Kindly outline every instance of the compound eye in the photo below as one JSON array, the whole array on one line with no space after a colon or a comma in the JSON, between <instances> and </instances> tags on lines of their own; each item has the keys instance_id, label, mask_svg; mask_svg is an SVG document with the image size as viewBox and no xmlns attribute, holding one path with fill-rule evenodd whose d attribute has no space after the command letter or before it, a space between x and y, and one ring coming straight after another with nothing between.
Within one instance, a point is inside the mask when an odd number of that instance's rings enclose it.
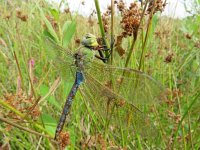
<instances>
[{"instance_id":1,"label":"compound eye","mask_svg":"<svg viewBox=\"0 0 200 150\"><path fill-rule=\"evenodd\" d=\"M88 33L86 36L86 39L90 38L90 35Z\"/></svg>"}]
</instances>

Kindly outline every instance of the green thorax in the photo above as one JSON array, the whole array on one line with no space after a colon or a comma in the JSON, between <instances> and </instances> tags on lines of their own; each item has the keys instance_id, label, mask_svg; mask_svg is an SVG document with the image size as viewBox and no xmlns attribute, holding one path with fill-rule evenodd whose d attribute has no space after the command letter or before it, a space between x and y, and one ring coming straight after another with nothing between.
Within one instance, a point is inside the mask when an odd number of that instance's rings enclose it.
<instances>
[{"instance_id":1,"label":"green thorax","mask_svg":"<svg viewBox=\"0 0 200 150\"><path fill-rule=\"evenodd\" d=\"M95 51L92 50L84 46L83 46L79 48L76 54L76 58L75 56L76 62L75 61L76 65L76 66L79 71L82 71L89 66L94 59L95 57Z\"/></svg>"}]
</instances>

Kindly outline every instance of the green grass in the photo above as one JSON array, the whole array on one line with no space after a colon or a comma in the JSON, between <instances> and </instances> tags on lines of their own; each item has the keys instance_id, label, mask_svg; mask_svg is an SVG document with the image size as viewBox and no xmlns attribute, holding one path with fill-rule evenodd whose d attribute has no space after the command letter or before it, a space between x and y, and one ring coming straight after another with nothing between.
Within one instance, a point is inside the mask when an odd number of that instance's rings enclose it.
<instances>
[{"instance_id":1,"label":"green grass","mask_svg":"<svg viewBox=\"0 0 200 150\"><path fill-rule=\"evenodd\" d=\"M97 20L93 19L94 25L90 26L88 19L78 15L69 13L61 13L45 2L39 0L35 2L31 1L27 2L16 1L0 2L0 92L0 147L9 147L12 149L59 149L59 144L53 140L56 126L64 103L73 82L73 77L68 77L72 74L64 74L68 79L60 79L48 56L49 48L45 40L46 35L58 43L70 49L75 50L78 46L74 40L79 39L86 33L92 33L99 37L105 34L101 26L97 25ZM69 117L68 117L64 128L69 134L69 139L63 139L62 143L67 141L69 149L95 149L112 148L143 149L192 149L196 150L200 148L200 130L199 126L200 118L199 114L200 98L200 40L199 36L200 28L200 16L197 15L180 20L163 17L155 13L152 17L144 16L136 37L128 37L123 40L122 45L126 52L124 57L120 57L115 47L112 56L113 61L111 63L115 66L122 67L126 66L135 69L139 69L151 76L156 80L163 84L165 96L168 98L163 100L157 109L146 107L144 110L153 109L150 117L157 123L157 130L160 136L157 140L149 141L145 141L139 136L128 138L123 131L120 138L108 130L105 137L101 122L105 121L93 112L91 104L84 97L82 92L78 92L73 103ZM109 43L109 34L119 35L122 29L119 23L122 16L118 14L115 18L113 25L113 31L109 31L107 43ZM30 109L38 99L39 101L34 110ZM30 60L34 61L34 66L30 68ZM101 73L95 77L101 79ZM89 96L90 100L96 97ZM128 56L130 56L130 60L126 61ZM121 130L126 129L122 125ZM51 17L51 21L47 20Z\"/></svg>"}]
</instances>

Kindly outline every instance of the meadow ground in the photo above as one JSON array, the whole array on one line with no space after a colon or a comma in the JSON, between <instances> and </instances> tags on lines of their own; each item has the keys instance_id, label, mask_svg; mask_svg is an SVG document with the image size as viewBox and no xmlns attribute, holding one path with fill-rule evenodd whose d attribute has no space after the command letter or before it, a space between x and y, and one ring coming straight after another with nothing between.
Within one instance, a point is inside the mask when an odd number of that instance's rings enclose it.
<instances>
[{"instance_id":1,"label":"meadow ground","mask_svg":"<svg viewBox=\"0 0 200 150\"><path fill-rule=\"evenodd\" d=\"M98 0L93 0L96 4L95 12L86 18L79 14L73 13L66 7L63 12L57 11L60 9L41 0L33 1L11 1L0 1L0 130L0 149L65 149L111 149L188 149L198 150L200 146L200 41L200 15L198 14L182 19L176 19L160 16L160 12L166 7L164 1L159 0L155 3L151 2L144 2L141 7L140 3L133 3L127 8L122 1L113 1L113 7L109 7L107 11L100 14L98 10ZM57 141L53 140L57 123L67 96L74 81L74 75L69 66L74 62L73 58L64 56L60 49L46 39L51 39L57 44L66 48L66 53L75 51L80 45L80 41L86 33L91 33L98 37L99 47L106 58L112 50L111 55L106 63L96 60L89 70L92 76L86 80L76 95L65 125ZM131 105L135 104L143 113L138 111ZM115 99L122 97L126 99L120 101ZM136 70L126 70L122 68L131 68ZM60 54L54 55L56 49ZM110 98L115 100L110 102ZM111 50L103 51L110 48Z\"/></svg>"}]
</instances>

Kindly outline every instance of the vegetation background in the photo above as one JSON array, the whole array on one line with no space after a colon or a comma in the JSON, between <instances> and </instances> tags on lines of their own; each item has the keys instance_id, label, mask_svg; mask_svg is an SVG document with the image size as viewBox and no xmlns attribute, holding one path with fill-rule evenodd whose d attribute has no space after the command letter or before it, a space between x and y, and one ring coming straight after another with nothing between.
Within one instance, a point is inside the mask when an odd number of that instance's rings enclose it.
<instances>
[{"instance_id":1,"label":"vegetation background","mask_svg":"<svg viewBox=\"0 0 200 150\"><path fill-rule=\"evenodd\" d=\"M159 0L155 1L144 1L141 8L139 2L131 7L123 5L123 1L113 1L113 7L109 7L107 11L100 13L98 9L98 0L93 0L96 4L95 10L88 18L74 12L72 13L64 0L57 6L49 4L48 2L41 0L18 0L12 1L10 0L0 1L0 116L0 149L57 149L61 148L72 149L130 149L131 146L135 149L191 149L198 150L200 146L200 67L200 0L189 1L193 9L187 12L192 15L182 19L175 19L167 17L161 17L160 14L167 4L166 1ZM59 44L74 51L80 45L80 41L85 33L92 33L98 37L104 37L109 48L113 36L115 40L113 48L112 59L108 62L115 66L132 68L143 71L158 81L162 83L165 88L165 98L162 105L156 113L159 118L159 131L162 135L158 146L154 143L148 143L137 141L132 142L130 147L126 144L120 141L116 142L107 139L100 135L92 133L91 116L88 112L87 103L82 98L80 93L78 93L71 109L72 113L70 115L67 126L63 132L61 141L57 142L53 140L56 125L65 100L72 84L73 80L66 82L60 79L47 55L47 50L49 45L45 42L45 37L49 37ZM65 7L64 11L60 11L61 7ZM83 124L83 117L87 118Z\"/></svg>"}]
</instances>

